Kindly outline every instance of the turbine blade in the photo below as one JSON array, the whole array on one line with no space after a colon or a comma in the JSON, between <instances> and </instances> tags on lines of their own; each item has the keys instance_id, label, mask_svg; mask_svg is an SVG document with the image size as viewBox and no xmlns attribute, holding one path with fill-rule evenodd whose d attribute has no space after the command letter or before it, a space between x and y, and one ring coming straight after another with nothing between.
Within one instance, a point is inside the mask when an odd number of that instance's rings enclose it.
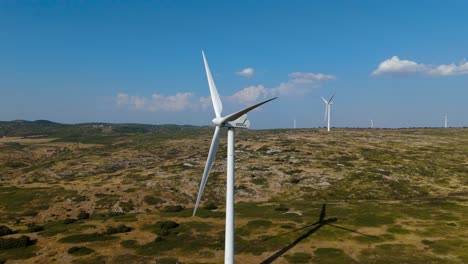
<instances>
[{"instance_id":1,"label":"turbine blade","mask_svg":"<svg viewBox=\"0 0 468 264\"><path fill-rule=\"evenodd\" d=\"M328 101L323 97L321 97L325 104L328 104Z\"/></svg>"},{"instance_id":2,"label":"turbine blade","mask_svg":"<svg viewBox=\"0 0 468 264\"><path fill-rule=\"evenodd\" d=\"M335 95L334 93L332 96L328 101L330 104L333 99Z\"/></svg>"},{"instance_id":3,"label":"turbine blade","mask_svg":"<svg viewBox=\"0 0 468 264\"><path fill-rule=\"evenodd\" d=\"M210 171L213 164L213 161L215 157L217 152L220 139L220 127L218 126L217 125L213 136L212 141L206 163L204 171L197 198L193 213L193 216L195 216L197 208L198 208L204 189L206 185L209 174Z\"/></svg>"},{"instance_id":4,"label":"turbine blade","mask_svg":"<svg viewBox=\"0 0 468 264\"><path fill-rule=\"evenodd\" d=\"M254 105L240 111L229 115L223 118L222 122L221 123L232 121L236 120L236 119L254 109L270 101L277 99L277 97L275 97Z\"/></svg>"},{"instance_id":5,"label":"turbine blade","mask_svg":"<svg viewBox=\"0 0 468 264\"><path fill-rule=\"evenodd\" d=\"M223 106L215 84L210 71L204 52L202 50L202 54L204 62L207 77L210 90L210 93L215 113L216 117L221 117Z\"/></svg>"}]
</instances>

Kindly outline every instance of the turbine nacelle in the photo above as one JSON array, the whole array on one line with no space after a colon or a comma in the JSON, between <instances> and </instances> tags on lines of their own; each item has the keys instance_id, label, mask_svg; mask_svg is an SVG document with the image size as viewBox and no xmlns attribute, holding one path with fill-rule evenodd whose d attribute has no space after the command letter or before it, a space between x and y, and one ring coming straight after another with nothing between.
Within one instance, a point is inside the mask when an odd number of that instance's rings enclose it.
<instances>
[{"instance_id":1,"label":"turbine nacelle","mask_svg":"<svg viewBox=\"0 0 468 264\"><path fill-rule=\"evenodd\" d=\"M250 128L250 122L247 118L247 115L245 114L233 121L227 121L228 118L226 117L215 117L212 121L212 123L216 126L221 127L225 127L244 128Z\"/></svg>"}]
</instances>

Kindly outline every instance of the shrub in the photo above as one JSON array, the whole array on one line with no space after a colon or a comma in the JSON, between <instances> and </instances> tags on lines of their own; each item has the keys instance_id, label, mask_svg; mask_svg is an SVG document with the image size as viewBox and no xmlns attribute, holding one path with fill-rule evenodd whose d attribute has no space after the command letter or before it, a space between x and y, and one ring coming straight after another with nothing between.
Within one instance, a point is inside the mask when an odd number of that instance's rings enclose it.
<instances>
[{"instance_id":1,"label":"shrub","mask_svg":"<svg viewBox=\"0 0 468 264\"><path fill-rule=\"evenodd\" d=\"M85 220L90 218L90 214L84 211L80 211L77 217L78 220Z\"/></svg>"},{"instance_id":2,"label":"shrub","mask_svg":"<svg viewBox=\"0 0 468 264\"><path fill-rule=\"evenodd\" d=\"M28 216L33 217L38 215L38 212L33 210L28 210L24 212L23 215L24 216Z\"/></svg>"},{"instance_id":3,"label":"shrub","mask_svg":"<svg viewBox=\"0 0 468 264\"><path fill-rule=\"evenodd\" d=\"M27 225L27 230L26 228L25 232L30 233L38 232L44 230L44 227L36 224L37 223L32 223Z\"/></svg>"},{"instance_id":4,"label":"shrub","mask_svg":"<svg viewBox=\"0 0 468 264\"><path fill-rule=\"evenodd\" d=\"M102 213L94 214L90 217L93 219L98 220L103 220L115 217L123 216L125 214L121 212L106 212L108 213Z\"/></svg>"},{"instance_id":5,"label":"shrub","mask_svg":"<svg viewBox=\"0 0 468 264\"><path fill-rule=\"evenodd\" d=\"M102 241L106 241L116 239L116 237L104 234L96 233L92 233L88 234L77 234L68 236L60 239L59 242L66 243L78 243L87 242Z\"/></svg>"},{"instance_id":6,"label":"shrub","mask_svg":"<svg viewBox=\"0 0 468 264\"><path fill-rule=\"evenodd\" d=\"M138 244L136 240L122 240L124 241L120 241L122 242L120 243L122 247L129 248L135 248L139 245Z\"/></svg>"},{"instance_id":7,"label":"shrub","mask_svg":"<svg viewBox=\"0 0 468 264\"><path fill-rule=\"evenodd\" d=\"M171 205L164 207L163 212L179 212L183 210L184 208L183 206L179 205Z\"/></svg>"},{"instance_id":8,"label":"shrub","mask_svg":"<svg viewBox=\"0 0 468 264\"><path fill-rule=\"evenodd\" d=\"M67 218L63 220L63 223L66 224L71 224L76 222L77 220L78 219Z\"/></svg>"},{"instance_id":9,"label":"shrub","mask_svg":"<svg viewBox=\"0 0 468 264\"><path fill-rule=\"evenodd\" d=\"M8 227L3 225L1 226L0 227L0 236L2 236L12 234L15 232Z\"/></svg>"},{"instance_id":10,"label":"shrub","mask_svg":"<svg viewBox=\"0 0 468 264\"><path fill-rule=\"evenodd\" d=\"M132 200L127 201L129 202L120 202L119 205L121 207L124 212L128 212L134 210L135 208L135 206Z\"/></svg>"},{"instance_id":11,"label":"shrub","mask_svg":"<svg viewBox=\"0 0 468 264\"><path fill-rule=\"evenodd\" d=\"M180 263L178 259L174 258L160 258L162 259L158 259L157 262L159 264L176 264Z\"/></svg>"},{"instance_id":12,"label":"shrub","mask_svg":"<svg viewBox=\"0 0 468 264\"><path fill-rule=\"evenodd\" d=\"M29 245L33 244L33 241L27 236L22 236L18 238L0 238L0 249L8 249L17 248L26 247Z\"/></svg>"},{"instance_id":13,"label":"shrub","mask_svg":"<svg viewBox=\"0 0 468 264\"><path fill-rule=\"evenodd\" d=\"M144 202L148 204L149 205L155 205L164 203L165 201L161 199L150 195L146 195L144 198Z\"/></svg>"},{"instance_id":14,"label":"shrub","mask_svg":"<svg viewBox=\"0 0 468 264\"><path fill-rule=\"evenodd\" d=\"M286 260L290 263L310 263L312 258L311 254L299 252L291 255L286 255L284 256Z\"/></svg>"},{"instance_id":15,"label":"shrub","mask_svg":"<svg viewBox=\"0 0 468 264\"><path fill-rule=\"evenodd\" d=\"M205 209L210 210L216 210L218 208L213 202L209 202L205 207Z\"/></svg>"},{"instance_id":16,"label":"shrub","mask_svg":"<svg viewBox=\"0 0 468 264\"><path fill-rule=\"evenodd\" d=\"M74 246L67 250L68 253L73 255L80 256L87 255L92 253L95 252L93 249L82 246Z\"/></svg>"},{"instance_id":17,"label":"shrub","mask_svg":"<svg viewBox=\"0 0 468 264\"><path fill-rule=\"evenodd\" d=\"M106 232L103 233L109 235L120 233L124 233L129 232L133 229L132 228L124 225L120 225L116 227L108 226Z\"/></svg>"},{"instance_id":18,"label":"shrub","mask_svg":"<svg viewBox=\"0 0 468 264\"><path fill-rule=\"evenodd\" d=\"M166 236L172 233L174 231L172 230L176 228L180 225L179 224L173 221L160 221L155 224L156 229L155 232L155 233L160 236Z\"/></svg>"},{"instance_id":19,"label":"shrub","mask_svg":"<svg viewBox=\"0 0 468 264\"><path fill-rule=\"evenodd\" d=\"M286 205L282 204L279 204L278 207L274 208L275 211L285 212L289 210L289 209Z\"/></svg>"}]
</instances>

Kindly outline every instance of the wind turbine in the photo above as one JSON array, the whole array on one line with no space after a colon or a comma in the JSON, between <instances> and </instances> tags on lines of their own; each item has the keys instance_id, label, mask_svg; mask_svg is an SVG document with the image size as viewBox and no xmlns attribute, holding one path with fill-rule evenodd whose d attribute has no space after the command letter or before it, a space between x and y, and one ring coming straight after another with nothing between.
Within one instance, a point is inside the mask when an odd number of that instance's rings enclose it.
<instances>
[{"instance_id":1,"label":"wind turbine","mask_svg":"<svg viewBox=\"0 0 468 264\"><path fill-rule=\"evenodd\" d=\"M445 120L443 121L445 121L444 126L446 129L448 124L447 114L445 114L444 118L445 116Z\"/></svg>"},{"instance_id":2,"label":"wind turbine","mask_svg":"<svg viewBox=\"0 0 468 264\"><path fill-rule=\"evenodd\" d=\"M294 129L296 129L296 118L294 116Z\"/></svg>"},{"instance_id":3,"label":"wind turbine","mask_svg":"<svg viewBox=\"0 0 468 264\"><path fill-rule=\"evenodd\" d=\"M327 121L327 131L330 131L330 120L331 104L333 104L332 101L335 95L333 94L329 100L327 100L323 97L321 97L325 104L325 115L324 120Z\"/></svg>"},{"instance_id":4,"label":"wind turbine","mask_svg":"<svg viewBox=\"0 0 468 264\"><path fill-rule=\"evenodd\" d=\"M371 122L371 128L374 128L374 123L372 119L370 120Z\"/></svg>"},{"instance_id":5,"label":"wind turbine","mask_svg":"<svg viewBox=\"0 0 468 264\"><path fill-rule=\"evenodd\" d=\"M194 217L198 207L214 160L218 148L220 137L220 130L223 126L228 128L227 150L227 178L226 201L226 215L225 238L225 263L229 264L234 263L234 160L234 128L248 128L250 124L246 114L250 111L272 100L276 99L276 97L254 105L232 114L223 117L222 112L223 106L210 71L204 52L202 50L202 53L212 101L216 117L211 122L216 126L215 131L213 136L206 163L195 206L193 213Z\"/></svg>"}]
</instances>

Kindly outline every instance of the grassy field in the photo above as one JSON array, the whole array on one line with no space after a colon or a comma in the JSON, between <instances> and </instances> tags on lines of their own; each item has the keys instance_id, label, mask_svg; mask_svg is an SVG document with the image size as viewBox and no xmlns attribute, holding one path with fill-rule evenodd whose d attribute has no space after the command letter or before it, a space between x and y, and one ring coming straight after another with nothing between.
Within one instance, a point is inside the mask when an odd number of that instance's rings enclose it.
<instances>
[{"instance_id":1,"label":"grassy field","mask_svg":"<svg viewBox=\"0 0 468 264\"><path fill-rule=\"evenodd\" d=\"M238 263L468 263L468 129L336 129L329 133L321 129L236 131L236 259ZM45 121L27 122L0 122L0 262L13 263L155 263L223 263L226 142L223 137L197 216L191 216L212 134L212 127L91 124L63 125ZM19 239L26 235L30 240Z\"/></svg>"}]
</instances>

